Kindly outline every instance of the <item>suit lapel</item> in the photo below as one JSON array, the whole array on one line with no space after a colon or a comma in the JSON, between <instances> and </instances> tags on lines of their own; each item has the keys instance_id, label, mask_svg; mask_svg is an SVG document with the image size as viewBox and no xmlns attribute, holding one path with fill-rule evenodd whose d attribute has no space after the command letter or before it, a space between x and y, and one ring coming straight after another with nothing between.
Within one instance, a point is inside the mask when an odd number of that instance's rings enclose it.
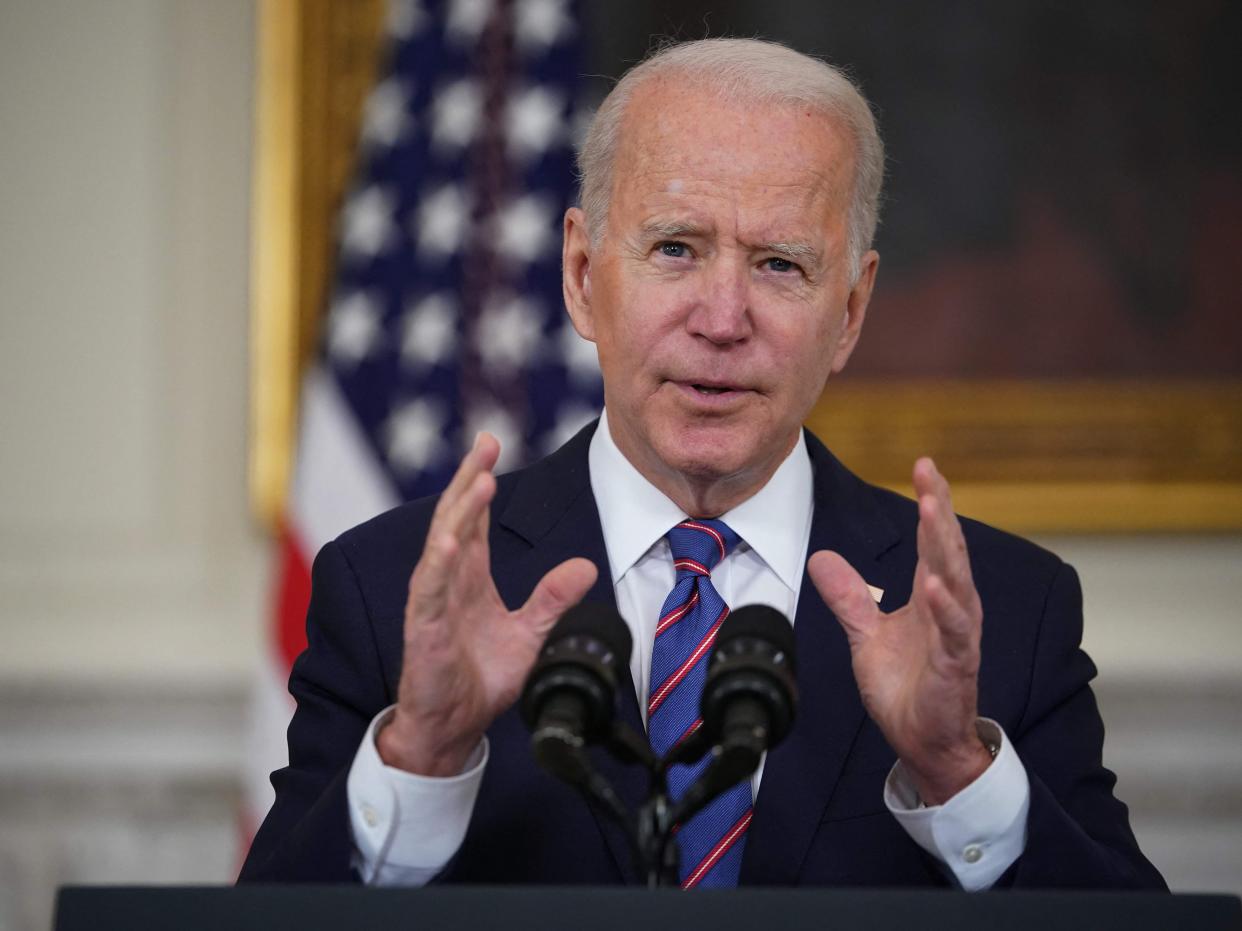
<instances>
[{"instance_id":1,"label":"suit lapel","mask_svg":"<svg viewBox=\"0 0 1242 931\"><path fill-rule=\"evenodd\" d=\"M520 592L528 592L549 569L572 557L585 557L595 564L600 574L584 600L616 606L608 559L594 497L590 485L587 452L595 427L593 423L552 455L527 471L497 518L498 525L521 536L531 546L527 553L504 567L504 576ZM591 754L595 766L633 811L647 798L647 778L641 767L620 765L605 751L597 747ZM625 881L638 882L629 842L623 830L592 804L591 811ZM626 663L624 681L617 684L616 711L618 719L642 734L643 730L634 684Z\"/></svg>"},{"instance_id":2,"label":"suit lapel","mask_svg":"<svg viewBox=\"0 0 1242 931\"><path fill-rule=\"evenodd\" d=\"M796 882L803 862L860 728L865 723L865 714L853 676L849 648L843 632L804 570L795 620L799 696L797 717L790 735L767 758L741 868L740 883L758 885L788 885ZM836 550L871 583L888 589L878 558L898 541L898 532L879 508L869 487L847 472L810 433L806 436L814 470L814 506L808 556L821 549Z\"/></svg>"}]
</instances>

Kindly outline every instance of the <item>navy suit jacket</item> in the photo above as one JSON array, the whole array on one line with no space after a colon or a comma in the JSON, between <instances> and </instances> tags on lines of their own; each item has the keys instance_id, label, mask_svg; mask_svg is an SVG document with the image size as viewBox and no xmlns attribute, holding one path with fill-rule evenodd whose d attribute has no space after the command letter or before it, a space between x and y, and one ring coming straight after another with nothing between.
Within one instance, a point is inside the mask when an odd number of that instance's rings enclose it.
<instances>
[{"instance_id":1,"label":"navy suit jacket","mask_svg":"<svg viewBox=\"0 0 1242 931\"><path fill-rule=\"evenodd\" d=\"M1114 777L1101 763L1103 728L1089 684L1095 668L1080 648L1081 596L1075 572L1053 555L1013 536L965 519L964 530L984 613L978 708L1003 726L1029 772L1031 794L1026 851L1002 878L1001 885L1060 887L1160 887L1164 882L1136 846L1124 805L1112 796ZM340 536L315 559L307 648L294 665L289 686L298 706L289 730L290 765L272 775L277 797L242 868L241 881L350 881L352 840L345 785L348 770L370 719L396 699L401 660L403 611L409 576L421 553L435 500L421 500L399 507ZM808 578L803 579L795 623L800 701L794 729L767 760L741 868L742 885L951 885L943 869L916 845L885 809L881 790L896 756L863 710L843 632ZM509 710L488 731L491 752L466 839L439 879L460 882L617 883L638 881L622 832L569 788L535 766L517 710ZM589 477L587 452L593 425L549 457L525 469L499 478L490 527L492 570L500 595L511 608L523 603L543 574L567 558L585 555L601 570L587 600L615 603L605 548ZM835 549L884 594L881 608L891 611L909 599L916 560L917 509L913 502L856 479L808 432L815 500L809 551ZM597 763L633 806L644 797L645 775L597 753ZM628 682L618 692L618 716L641 729L635 690Z\"/></svg>"}]
</instances>

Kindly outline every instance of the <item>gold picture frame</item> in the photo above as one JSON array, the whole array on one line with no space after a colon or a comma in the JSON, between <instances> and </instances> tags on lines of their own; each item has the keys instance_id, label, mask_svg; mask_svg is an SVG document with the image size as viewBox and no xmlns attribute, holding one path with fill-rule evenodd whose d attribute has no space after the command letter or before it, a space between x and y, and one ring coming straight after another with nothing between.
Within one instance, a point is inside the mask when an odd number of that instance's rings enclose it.
<instances>
[{"instance_id":1,"label":"gold picture frame","mask_svg":"<svg viewBox=\"0 0 1242 931\"><path fill-rule=\"evenodd\" d=\"M931 455L952 484L957 511L1020 532L1220 531L1242 529L1242 381L988 380L853 382L845 378L831 384L807 423L847 465L872 482L909 494L912 463L921 455Z\"/></svg>"},{"instance_id":2,"label":"gold picture frame","mask_svg":"<svg viewBox=\"0 0 1242 931\"><path fill-rule=\"evenodd\" d=\"M832 383L807 422L847 465L869 480L908 494L910 467L919 455L932 455L952 482L958 511L1022 533L1242 530L1242 380L1187 381L979 380L870 382L846 377ZM331 234L334 215L351 174L359 119L365 95L374 78L382 38L383 0L260 0L253 193L251 422L249 476L253 511L266 526L275 527L284 508L295 446L297 392L302 369L312 352L331 274Z\"/></svg>"}]
</instances>

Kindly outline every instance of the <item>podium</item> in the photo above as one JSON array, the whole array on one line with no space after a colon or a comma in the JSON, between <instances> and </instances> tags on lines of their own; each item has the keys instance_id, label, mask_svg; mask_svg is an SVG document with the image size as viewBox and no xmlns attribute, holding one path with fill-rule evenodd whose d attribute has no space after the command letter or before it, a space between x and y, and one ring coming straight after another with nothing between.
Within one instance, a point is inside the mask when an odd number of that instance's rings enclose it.
<instances>
[{"instance_id":1,"label":"podium","mask_svg":"<svg viewBox=\"0 0 1242 931\"><path fill-rule=\"evenodd\" d=\"M1137 893L1002 891L970 894L948 891L821 889L749 889L689 892L627 888L454 886L417 889L370 889L353 886L279 886L226 887L64 887L57 896L55 931L97 931L173 928L183 931L227 928L231 931L347 929L431 928L437 931L528 931L631 931L671 928L753 931L932 931L936 929L1006 931L1137 931L1178 928L1200 931L1242 931L1242 904L1236 896Z\"/></svg>"}]
</instances>

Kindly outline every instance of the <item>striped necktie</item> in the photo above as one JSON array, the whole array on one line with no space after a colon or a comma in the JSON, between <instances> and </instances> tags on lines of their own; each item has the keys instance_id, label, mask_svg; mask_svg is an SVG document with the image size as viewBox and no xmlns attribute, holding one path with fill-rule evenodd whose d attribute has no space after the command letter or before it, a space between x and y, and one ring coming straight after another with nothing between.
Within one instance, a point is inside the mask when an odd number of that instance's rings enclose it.
<instances>
[{"instance_id":1,"label":"striped necktie","mask_svg":"<svg viewBox=\"0 0 1242 931\"><path fill-rule=\"evenodd\" d=\"M668 532L676 574L675 586L662 607L654 641L647 712L649 737L653 749L661 757L700 726L699 705L715 635L730 610L711 583L710 572L738 542L739 537L720 520L684 520ZM676 836L681 849L680 876L682 888L715 888L736 886L752 805L750 781L743 779L682 825ZM673 799L679 799L707 767L709 754L691 766L674 765L668 773L668 788Z\"/></svg>"}]
</instances>

